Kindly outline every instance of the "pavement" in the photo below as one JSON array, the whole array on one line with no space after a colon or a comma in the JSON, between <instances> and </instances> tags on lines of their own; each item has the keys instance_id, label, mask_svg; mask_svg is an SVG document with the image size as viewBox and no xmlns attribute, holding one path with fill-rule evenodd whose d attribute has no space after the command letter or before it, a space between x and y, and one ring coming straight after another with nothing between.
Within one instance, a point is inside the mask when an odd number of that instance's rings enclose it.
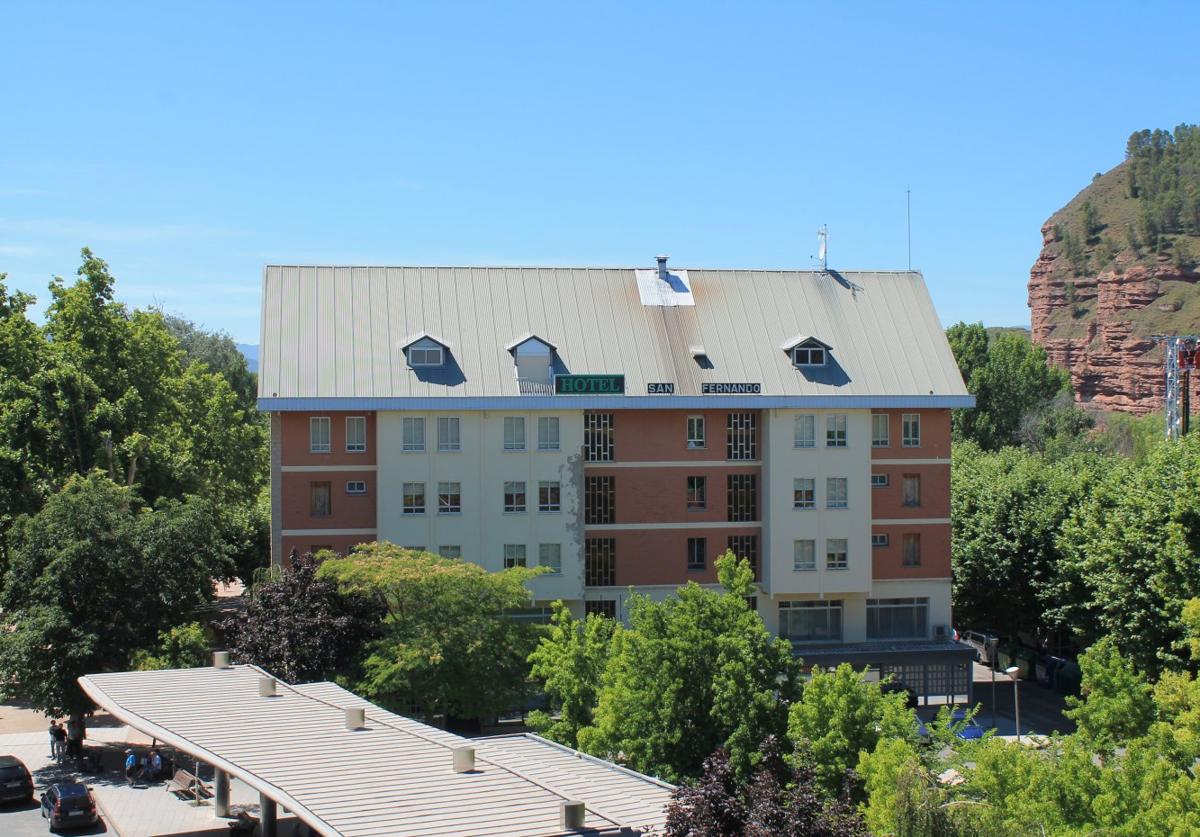
<instances>
[{"instance_id":1,"label":"pavement","mask_svg":"<svg viewBox=\"0 0 1200 837\"><path fill-rule=\"evenodd\" d=\"M1020 713L1020 735L1048 735L1053 732L1070 733L1075 731L1075 724L1062 714L1065 707L1065 696L1053 689L1025 680L1017 681L1015 697L1013 681L1001 672L995 672L995 687L993 692L993 671L985 665L974 663L974 701L981 706L975 720L986 729L995 729L998 736L1015 739L1017 731L1015 720L1014 702L1018 702ZM922 718L936 714L936 706L918 711Z\"/></svg>"}]
</instances>

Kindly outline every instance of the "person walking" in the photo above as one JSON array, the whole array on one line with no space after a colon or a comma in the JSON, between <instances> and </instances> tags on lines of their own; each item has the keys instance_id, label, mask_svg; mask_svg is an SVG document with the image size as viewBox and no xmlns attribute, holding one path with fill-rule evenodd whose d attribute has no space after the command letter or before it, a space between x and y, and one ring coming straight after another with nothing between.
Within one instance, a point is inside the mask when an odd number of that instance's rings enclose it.
<instances>
[{"instance_id":1,"label":"person walking","mask_svg":"<svg viewBox=\"0 0 1200 837\"><path fill-rule=\"evenodd\" d=\"M58 734L57 736L58 724L54 719L51 719L48 729L50 748L50 759L57 761L59 757L58 742Z\"/></svg>"},{"instance_id":2,"label":"person walking","mask_svg":"<svg viewBox=\"0 0 1200 837\"><path fill-rule=\"evenodd\" d=\"M124 765L125 773L128 785L133 786L136 776L139 771L139 764L137 756L132 749L127 749Z\"/></svg>"},{"instance_id":3,"label":"person walking","mask_svg":"<svg viewBox=\"0 0 1200 837\"><path fill-rule=\"evenodd\" d=\"M53 733L55 741L55 757L57 762L61 763L66 755L67 735L66 730L62 724L55 722L53 726Z\"/></svg>"}]
</instances>

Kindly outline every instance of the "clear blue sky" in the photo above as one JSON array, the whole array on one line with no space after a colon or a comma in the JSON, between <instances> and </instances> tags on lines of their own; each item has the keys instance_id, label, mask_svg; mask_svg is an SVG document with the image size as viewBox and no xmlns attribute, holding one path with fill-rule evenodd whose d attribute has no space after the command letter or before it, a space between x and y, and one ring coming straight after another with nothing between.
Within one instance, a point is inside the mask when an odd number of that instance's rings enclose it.
<instances>
[{"instance_id":1,"label":"clear blue sky","mask_svg":"<svg viewBox=\"0 0 1200 837\"><path fill-rule=\"evenodd\" d=\"M1119 163L1130 131L1200 121L1195 54L1200 4L1060 3L500 4L96 3L6 4L0 36L0 266L10 285L44 294L51 274L72 275L85 243L112 264L121 298L136 306L157 303L247 342L257 342L260 270L263 262L648 265L663 251L679 266L810 267L818 225L829 224L831 265L843 269L905 267L905 189L912 188L914 266L924 271L943 320L1027 325L1025 282L1040 247L1040 224L1100 171Z\"/></svg>"}]
</instances>

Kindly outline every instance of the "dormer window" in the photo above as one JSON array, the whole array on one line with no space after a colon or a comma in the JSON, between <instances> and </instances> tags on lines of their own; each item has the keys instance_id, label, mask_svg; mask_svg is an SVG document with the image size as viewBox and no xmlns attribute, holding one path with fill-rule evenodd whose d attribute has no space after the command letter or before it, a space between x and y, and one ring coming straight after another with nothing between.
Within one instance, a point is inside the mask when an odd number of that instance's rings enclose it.
<instances>
[{"instance_id":1,"label":"dormer window","mask_svg":"<svg viewBox=\"0 0 1200 837\"><path fill-rule=\"evenodd\" d=\"M831 347L818 339L807 335L798 335L784 343L780 348L788 353L792 361L793 366L800 368L822 367L826 365Z\"/></svg>"},{"instance_id":2,"label":"dormer window","mask_svg":"<svg viewBox=\"0 0 1200 837\"><path fill-rule=\"evenodd\" d=\"M532 334L526 334L509 343L505 348L514 356L516 378L524 385L541 386L549 386L552 381L553 356L556 350L555 346L547 341Z\"/></svg>"},{"instance_id":3,"label":"dormer window","mask_svg":"<svg viewBox=\"0 0 1200 837\"><path fill-rule=\"evenodd\" d=\"M407 358L408 365L413 369L423 368L440 367L445 364L448 344L429 334L422 332L421 334L415 335L404 343L402 348Z\"/></svg>"},{"instance_id":4,"label":"dormer window","mask_svg":"<svg viewBox=\"0 0 1200 837\"><path fill-rule=\"evenodd\" d=\"M797 347L793 349L793 364L798 367L803 366L823 366L825 363L825 348L818 346L810 347Z\"/></svg>"}]
</instances>

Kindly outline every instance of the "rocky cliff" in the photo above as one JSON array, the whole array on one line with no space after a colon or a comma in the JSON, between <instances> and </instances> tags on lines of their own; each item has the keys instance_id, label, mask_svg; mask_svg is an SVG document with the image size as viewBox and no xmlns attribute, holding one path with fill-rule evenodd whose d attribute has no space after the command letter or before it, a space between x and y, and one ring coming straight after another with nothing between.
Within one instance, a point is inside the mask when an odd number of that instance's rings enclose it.
<instances>
[{"instance_id":1,"label":"rocky cliff","mask_svg":"<svg viewBox=\"0 0 1200 837\"><path fill-rule=\"evenodd\" d=\"M1042 226L1043 248L1031 271L1028 292L1033 340L1046 348L1051 362L1069 369L1079 402L1103 410L1120 410L1139 414L1163 410L1164 385L1162 351L1153 338L1157 334L1200 334L1200 278L1191 255L1197 237L1186 233L1152 236L1140 225L1140 202L1130 195L1127 161L1106 174L1096 176L1092 184Z\"/></svg>"}]
</instances>

